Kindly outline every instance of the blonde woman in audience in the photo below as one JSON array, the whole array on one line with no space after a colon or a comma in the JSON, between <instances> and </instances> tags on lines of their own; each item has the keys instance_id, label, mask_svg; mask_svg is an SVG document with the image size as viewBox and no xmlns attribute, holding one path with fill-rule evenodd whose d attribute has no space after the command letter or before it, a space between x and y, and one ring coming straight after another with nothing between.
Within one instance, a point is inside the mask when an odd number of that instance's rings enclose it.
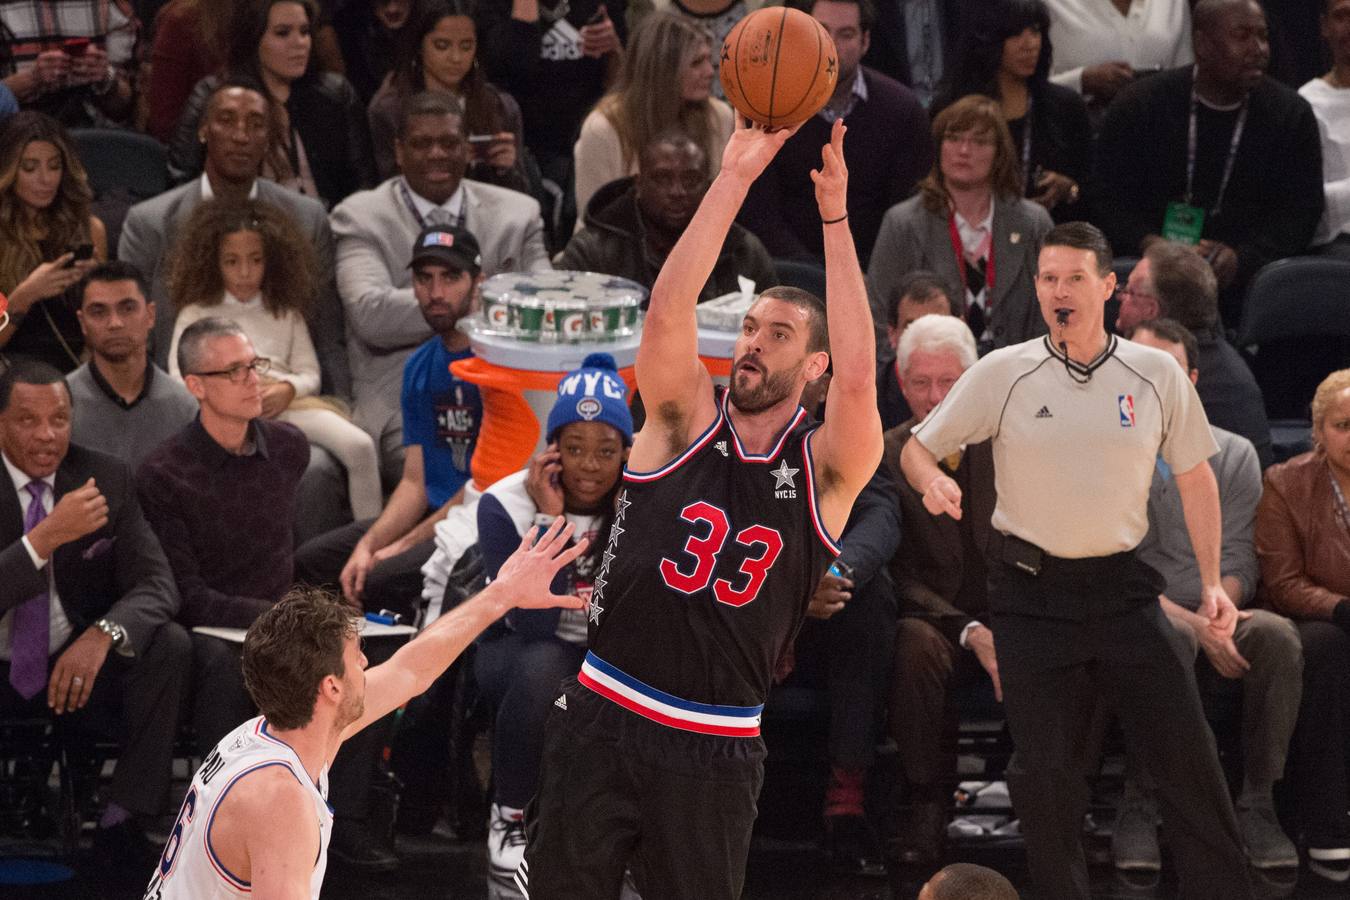
<instances>
[{"instance_id":1,"label":"blonde woman in audience","mask_svg":"<svg viewBox=\"0 0 1350 900\"><path fill-rule=\"evenodd\" d=\"M1290 751L1297 813L1312 872L1337 883L1350 880L1350 772L1350 504L1350 368L1331 373L1319 386L1312 402L1314 450L1267 469L1255 527L1255 546L1260 564L1264 599L1274 610L1297 621L1305 661L1303 702Z\"/></svg>"},{"instance_id":2,"label":"blonde woman in audience","mask_svg":"<svg viewBox=\"0 0 1350 900\"><path fill-rule=\"evenodd\" d=\"M181 334L191 324L207 316L233 319L250 339L259 357L268 360L267 370L260 369L263 417L284 420L300 428L312 442L330 451L345 467L353 515L358 521L379 515L382 504L375 447L370 437L350 421L335 401L316 396L320 382L320 366L303 316L313 300L318 277L315 253L282 210L253 200L240 204L208 202L195 209L174 249L170 275L170 295L178 311L169 357L171 373L178 377L177 348Z\"/></svg>"},{"instance_id":3,"label":"blonde woman in audience","mask_svg":"<svg viewBox=\"0 0 1350 900\"><path fill-rule=\"evenodd\" d=\"M67 373L82 363L83 337L72 305L62 302L66 292L96 263L107 259L107 238L103 223L89 212L92 195L85 171L63 126L43 113L24 111L11 118L0 132L0 290L8 299L9 325L0 331L0 346L7 355L24 355L50 364Z\"/></svg>"},{"instance_id":4,"label":"blonde woman in audience","mask_svg":"<svg viewBox=\"0 0 1350 900\"><path fill-rule=\"evenodd\" d=\"M587 203L599 188L610 181L636 174L642 149L660 133L675 127L691 136L704 151L710 176L715 175L735 123L730 105L711 96L713 73L713 47L709 33L686 18L667 13L655 13L645 18L630 40L616 84L584 120L574 149L577 227L582 227Z\"/></svg>"}]
</instances>

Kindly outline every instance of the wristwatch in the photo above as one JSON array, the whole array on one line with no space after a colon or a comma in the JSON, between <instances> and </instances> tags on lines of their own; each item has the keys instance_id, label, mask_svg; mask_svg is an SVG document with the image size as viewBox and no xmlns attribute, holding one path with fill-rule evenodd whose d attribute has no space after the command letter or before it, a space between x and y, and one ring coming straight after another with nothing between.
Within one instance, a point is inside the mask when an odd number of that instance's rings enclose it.
<instances>
[{"instance_id":1,"label":"wristwatch","mask_svg":"<svg viewBox=\"0 0 1350 900\"><path fill-rule=\"evenodd\" d=\"M98 629L111 638L112 648L121 655L130 655L130 649L127 645L127 633L123 627L107 618L101 618L93 623L93 627Z\"/></svg>"}]
</instances>

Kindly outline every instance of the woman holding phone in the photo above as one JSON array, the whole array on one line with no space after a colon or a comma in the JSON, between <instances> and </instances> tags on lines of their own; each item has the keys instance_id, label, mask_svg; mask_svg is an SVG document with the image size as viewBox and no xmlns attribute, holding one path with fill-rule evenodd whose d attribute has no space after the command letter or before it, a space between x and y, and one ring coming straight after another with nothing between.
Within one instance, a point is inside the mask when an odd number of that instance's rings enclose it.
<instances>
[{"instance_id":1,"label":"woman holding phone","mask_svg":"<svg viewBox=\"0 0 1350 900\"><path fill-rule=\"evenodd\" d=\"M998 100L1016 149L1024 196L1048 209L1056 223L1082 218L1086 212L1080 194L1091 167L1092 132L1085 103L1074 91L1049 81L1053 55L1049 34L1050 16L1044 0L986 0L973 14L958 48L956 61L940 86L931 111L934 116L960 98L978 93Z\"/></svg>"},{"instance_id":2,"label":"woman holding phone","mask_svg":"<svg viewBox=\"0 0 1350 900\"><path fill-rule=\"evenodd\" d=\"M57 121L42 113L25 111L8 120L0 134L0 292L8 297L9 324L0 331L0 346L7 354L21 355L46 362L67 373L81 364L84 342L74 307L66 301L66 292L80 281L88 270L107 257L107 237L103 223L90 213L91 189L84 169L64 129Z\"/></svg>"},{"instance_id":3,"label":"woman holding phone","mask_svg":"<svg viewBox=\"0 0 1350 900\"><path fill-rule=\"evenodd\" d=\"M489 83L477 58L477 28L466 0L432 0L421 7L413 21L404 30L392 72L371 101L368 112L378 174L382 180L397 174L394 147L400 105L406 98L423 91L439 91L453 95L464 105L464 127L468 134L473 156L466 176L476 180L529 193L521 141L522 130L521 111L515 100L507 93Z\"/></svg>"},{"instance_id":4,"label":"woman holding phone","mask_svg":"<svg viewBox=\"0 0 1350 900\"><path fill-rule=\"evenodd\" d=\"M574 528L575 537L589 537L591 550L559 574L552 588L589 599L607 546L602 538L612 525L620 479L632 440L632 420L627 404L627 390L609 353L586 356L582 368L563 377L547 425L547 447L522 471L498 481L485 492L478 506L478 538L486 575L491 579L534 522L564 514ZM523 809L536 790L545 722L562 680L578 670L587 648L587 610L510 613L481 637L474 665L482 694L494 708L493 759L494 800L489 822L488 850L490 878L509 885L524 853Z\"/></svg>"}]
</instances>

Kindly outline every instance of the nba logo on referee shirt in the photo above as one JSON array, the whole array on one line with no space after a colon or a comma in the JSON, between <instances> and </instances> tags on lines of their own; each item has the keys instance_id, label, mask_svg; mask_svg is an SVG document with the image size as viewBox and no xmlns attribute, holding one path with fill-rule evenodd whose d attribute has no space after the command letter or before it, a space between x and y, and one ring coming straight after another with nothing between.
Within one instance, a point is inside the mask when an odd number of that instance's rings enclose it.
<instances>
[{"instance_id":1,"label":"nba logo on referee shirt","mask_svg":"<svg viewBox=\"0 0 1350 900\"><path fill-rule=\"evenodd\" d=\"M1118 395L1118 403L1120 422L1121 428L1129 428L1135 425L1135 418L1134 403L1132 395L1128 394Z\"/></svg>"}]
</instances>

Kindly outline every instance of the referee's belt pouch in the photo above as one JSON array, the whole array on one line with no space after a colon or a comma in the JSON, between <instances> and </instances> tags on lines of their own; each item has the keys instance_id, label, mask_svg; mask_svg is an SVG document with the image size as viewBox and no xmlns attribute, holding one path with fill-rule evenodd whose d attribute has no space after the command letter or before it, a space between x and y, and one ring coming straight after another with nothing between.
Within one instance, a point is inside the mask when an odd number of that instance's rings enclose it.
<instances>
[{"instance_id":1,"label":"referee's belt pouch","mask_svg":"<svg viewBox=\"0 0 1350 900\"><path fill-rule=\"evenodd\" d=\"M1000 557L1003 562L1024 573L1034 576L1039 576L1044 562L1044 552L1040 547L1011 535L1003 534L1001 542Z\"/></svg>"}]
</instances>

